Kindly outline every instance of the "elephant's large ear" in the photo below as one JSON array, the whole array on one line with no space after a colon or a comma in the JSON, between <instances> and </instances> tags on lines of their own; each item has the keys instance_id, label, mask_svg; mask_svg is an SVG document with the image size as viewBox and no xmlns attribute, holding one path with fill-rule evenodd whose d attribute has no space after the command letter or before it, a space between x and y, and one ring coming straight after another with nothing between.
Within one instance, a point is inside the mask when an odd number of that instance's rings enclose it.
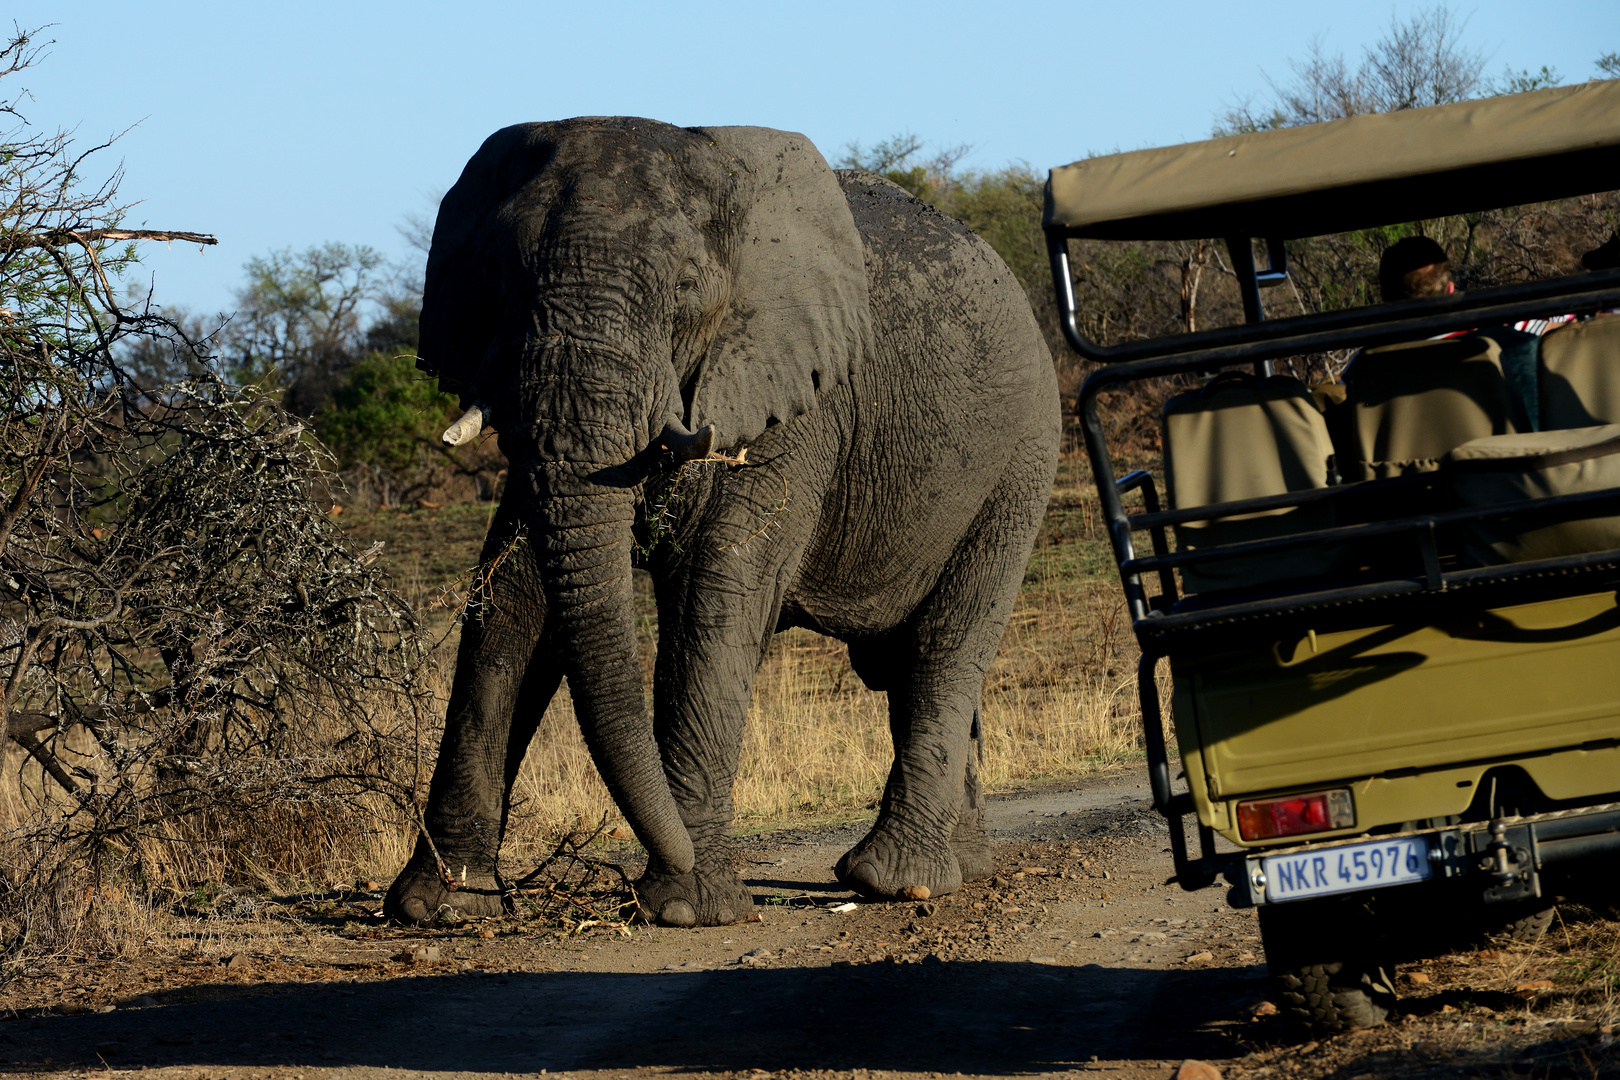
<instances>
[{"instance_id":1,"label":"elephant's large ear","mask_svg":"<svg viewBox=\"0 0 1620 1080\"><path fill-rule=\"evenodd\" d=\"M863 246L836 175L804 135L752 127L723 127L696 130L712 141L732 175L741 221L735 228L729 309L693 384L692 427L714 423L722 445L731 446L814 408L820 395L846 383L871 348L869 301Z\"/></svg>"},{"instance_id":2,"label":"elephant's large ear","mask_svg":"<svg viewBox=\"0 0 1620 1080\"><path fill-rule=\"evenodd\" d=\"M502 225L496 216L502 204L538 171L555 150L554 124L520 124L497 131L484 142L440 203L427 264L420 329L417 368L439 379L442 390L465 396L474 390L479 370L497 328L500 293L498 259Z\"/></svg>"}]
</instances>

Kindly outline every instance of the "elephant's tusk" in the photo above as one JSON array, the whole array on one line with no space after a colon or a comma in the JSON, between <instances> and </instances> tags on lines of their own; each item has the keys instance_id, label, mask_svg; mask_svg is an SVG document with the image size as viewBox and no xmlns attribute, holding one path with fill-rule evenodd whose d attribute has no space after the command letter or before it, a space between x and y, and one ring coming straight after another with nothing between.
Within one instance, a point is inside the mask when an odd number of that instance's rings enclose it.
<instances>
[{"instance_id":1,"label":"elephant's tusk","mask_svg":"<svg viewBox=\"0 0 1620 1080\"><path fill-rule=\"evenodd\" d=\"M442 434L442 441L451 446L459 446L465 444L478 436L487 422L488 408L481 400L476 402L452 425Z\"/></svg>"},{"instance_id":2,"label":"elephant's tusk","mask_svg":"<svg viewBox=\"0 0 1620 1080\"><path fill-rule=\"evenodd\" d=\"M658 438L658 444L671 453L677 461L683 462L708 457L715 443L715 429L713 425L706 425L695 433L687 433L681 426L670 422Z\"/></svg>"}]
</instances>

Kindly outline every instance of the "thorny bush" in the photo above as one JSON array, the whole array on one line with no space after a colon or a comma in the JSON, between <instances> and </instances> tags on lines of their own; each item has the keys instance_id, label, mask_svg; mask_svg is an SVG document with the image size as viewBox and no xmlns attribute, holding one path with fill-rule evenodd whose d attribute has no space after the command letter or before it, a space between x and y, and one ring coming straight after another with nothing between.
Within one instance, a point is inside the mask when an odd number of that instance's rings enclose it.
<instances>
[{"instance_id":1,"label":"thorny bush","mask_svg":"<svg viewBox=\"0 0 1620 1080\"><path fill-rule=\"evenodd\" d=\"M0 106L14 126L0 137L0 720L6 735L0 791L0 982L41 952L116 946L97 910L119 902L149 904L188 894L202 873L294 873L317 860L297 849L340 831L374 827L368 816L391 813L402 826L414 811L430 712L424 650L412 610L389 589L371 551L356 554L314 498L329 482L319 448L278 405L220 381L208 349L146 303L120 301L113 284L135 257L132 240L212 238L120 230L116 176L86 192L68 138L35 134L15 109L20 97ZM119 361L138 344L174 350L194 377L166 385L141 385ZM20 32L0 54L0 78L25 70L38 53Z\"/></svg>"}]
</instances>

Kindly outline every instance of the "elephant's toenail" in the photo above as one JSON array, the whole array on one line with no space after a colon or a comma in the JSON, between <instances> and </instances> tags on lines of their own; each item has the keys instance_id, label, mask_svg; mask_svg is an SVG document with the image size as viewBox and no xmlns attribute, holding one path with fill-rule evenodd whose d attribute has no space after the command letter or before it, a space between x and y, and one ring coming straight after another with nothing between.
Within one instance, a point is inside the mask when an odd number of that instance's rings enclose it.
<instances>
[{"instance_id":1,"label":"elephant's toenail","mask_svg":"<svg viewBox=\"0 0 1620 1080\"><path fill-rule=\"evenodd\" d=\"M683 928L695 926L697 920L695 910L689 902L680 898L675 898L665 902L659 912L659 922L665 926Z\"/></svg>"},{"instance_id":2,"label":"elephant's toenail","mask_svg":"<svg viewBox=\"0 0 1620 1080\"><path fill-rule=\"evenodd\" d=\"M727 925L736 921L736 919L731 908L722 906L718 911L716 916L718 925Z\"/></svg>"},{"instance_id":3,"label":"elephant's toenail","mask_svg":"<svg viewBox=\"0 0 1620 1080\"><path fill-rule=\"evenodd\" d=\"M405 922L412 924L418 924L428 920L429 914L426 904L422 899L413 896L407 898L400 904L399 911L402 918Z\"/></svg>"},{"instance_id":4,"label":"elephant's toenail","mask_svg":"<svg viewBox=\"0 0 1620 1080\"><path fill-rule=\"evenodd\" d=\"M878 869L871 862L862 862L853 868L848 875L847 882L854 890L866 895L878 895L880 891L880 881Z\"/></svg>"}]
</instances>

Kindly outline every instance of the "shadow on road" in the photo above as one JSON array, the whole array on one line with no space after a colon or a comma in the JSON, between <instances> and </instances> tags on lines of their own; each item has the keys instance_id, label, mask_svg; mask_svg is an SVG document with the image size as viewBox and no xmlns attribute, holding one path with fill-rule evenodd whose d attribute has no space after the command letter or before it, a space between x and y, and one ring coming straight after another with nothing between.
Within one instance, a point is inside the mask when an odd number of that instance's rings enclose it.
<instances>
[{"instance_id":1,"label":"shadow on road","mask_svg":"<svg viewBox=\"0 0 1620 1080\"><path fill-rule=\"evenodd\" d=\"M1217 1028L1258 994L1257 969L1160 970L996 962L926 963L823 968L685 970L652 974L575 973L449 974L361 984L262 984L244 997L240 985L216 988L232 997L86 1016L48 1017L0 1024L0 1061L114 1066L360 1066L494 1072L649 1066L698 1070L864 1069L1002 1074L1043 1070L1087 1060L1221 1058L1238 1052Z\"/></svg>"},{"instance_id":2,"label":"shadow on road","mask_svg":"<svg viewBox=\"0 0 1620 1080\"><path fill-rule=\"evenodd\" d=\"M743 879L745 885L756 892L756 906L770 903L764 898L759 896L758 891L766 889L792 890L802 895L812 894L841 893L849 894L850 899L856 899L855 895L844 884L837 882L806 882L798 880L758 877L747 877Z\"/></svg>"}]
</instances>

